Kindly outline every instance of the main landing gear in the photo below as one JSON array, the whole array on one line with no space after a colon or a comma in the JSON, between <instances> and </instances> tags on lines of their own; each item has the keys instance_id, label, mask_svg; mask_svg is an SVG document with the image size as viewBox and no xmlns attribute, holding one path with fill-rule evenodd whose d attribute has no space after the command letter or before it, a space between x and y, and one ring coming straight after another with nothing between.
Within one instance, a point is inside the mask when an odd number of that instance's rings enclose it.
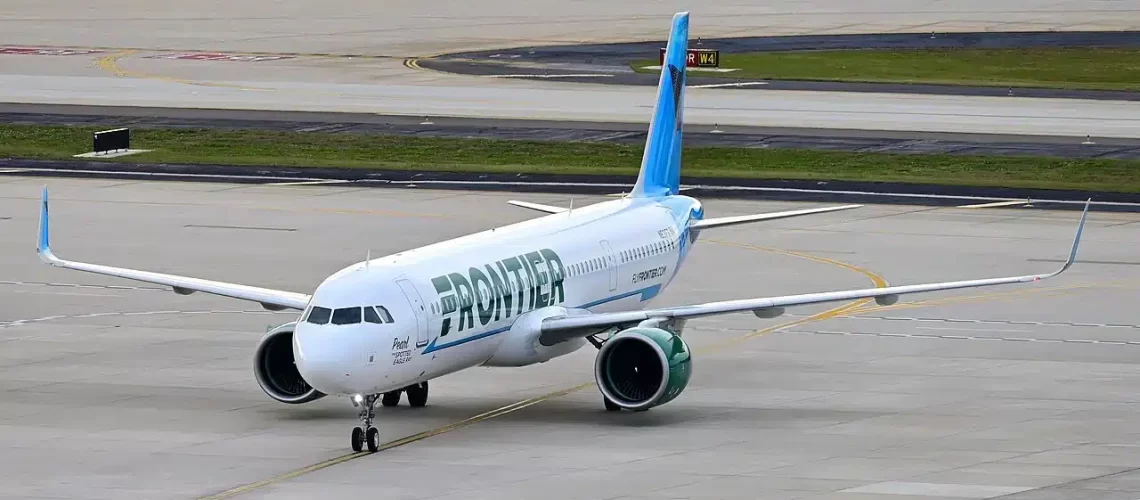
<instances>
[{"instance_id":1,"label":"main landing gear","mask_svg":"<svg viewBox=\"0 0 1140 500\"><path fill-rule=\"evenodd\" d=\"M407 393L409 405L413 407L421 407L425 406L428 398L428 383L427 381L412 385L397 390L384 393L381 401L383 406L388 407L393 407L399 404L402 394Z\"/></svg>"},{"instance_id":2,"label":"main landing gear","mask_svg":"<svg viewBox=\"0 0 1140 500\"><path fill-rule=\"evenodd\" d=\"M607 339L603 339L596 334L585 337L595 348L600 349ZM617 412L622 409L620 406L603 395L604 404L606 411L613 412Z\"/></svg>"},{"instance_id":3,"label":"main landing gear","mask_svg":"<svg viewBox=\"0 0 1140 500\"><path fill-rule=\"evenodd\" d=\"M353 429L351 436L351 444L354 452L361 452L367 444L368 452L375 452L379 450L380 444L378 431L372 424L375 416L374 407L378 399L386 407L397 406L403 393L407 393L410 406L415 407L422 407L426 405L428 394L428 384L426 381L382 394L360 395L354 397L353 402L361 407L359 415L361 425Z\"/></svg>"}]
</instances>

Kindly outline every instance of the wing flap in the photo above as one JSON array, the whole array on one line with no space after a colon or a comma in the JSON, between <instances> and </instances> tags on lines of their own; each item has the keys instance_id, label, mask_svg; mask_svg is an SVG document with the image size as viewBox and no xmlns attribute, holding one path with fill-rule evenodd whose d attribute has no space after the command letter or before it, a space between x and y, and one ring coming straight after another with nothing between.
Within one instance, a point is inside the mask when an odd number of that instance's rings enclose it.
<instances>
[{"instance_id":1,"label":"wing flap","mask_svg":"<svg viewBox=\"0 0 1140 500\"><path fill-rule=\"evenodd\" d=\"M842 205L844 206L816 208L777 212L762 214L713 218L696 221L689 227L694 230L706 229L754 222L765 221L809 215L858 208L864 205Z\"/></svg>"},{"instance_id":2,"label":"wing flap","mask_svg":"<svg viewBox=\"0 0 1140 500\"><path fill-rule=\"evenodd\" d=\"M94 264L66 260L56 257L50 248L49 209L47 188L43 192L37 253L43 262L56 267L168 286L176 293L184 295L196 292L203 292L238 299L258 302L265 308L271 310L296 309L303 310L310 299L309 295L297 293L196 278Z\"/></svg>"},{"instance_id":3,"label":"wing flap","mask_svg":"<svg viewBox=\"0 0 1140 500\"><path fill-rule=\"evenodd\" d=\"M540 340L546 346L574 338L591 335L606 328L628 326L651 319L688 319L721 314L751 311L761 317L773 317L773 312L780 312L786 307L869 298L874 298L881 304L895 303L900 295L1038 281L1057 276L1072 266L1075 260L1088 209L1086 204L1067 260L1061 268L1050 273L921 284L876 288L813 293L773 297L733 300L650 310L592 314L567 317L554 317L544 320Z\"/></svg>"}]
</instances>

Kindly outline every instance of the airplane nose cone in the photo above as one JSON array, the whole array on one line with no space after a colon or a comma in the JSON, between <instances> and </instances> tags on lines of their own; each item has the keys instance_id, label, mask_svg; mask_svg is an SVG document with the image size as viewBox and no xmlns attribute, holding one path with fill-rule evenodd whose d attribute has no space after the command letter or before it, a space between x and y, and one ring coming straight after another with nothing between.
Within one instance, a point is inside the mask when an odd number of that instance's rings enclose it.
<instances>
[{"instance_id":1,"label":"airplane nose cone","mask_svg":"<svg viewBox=\"0 0 1140 500\"><path fill-rule=\"evenodd\" d=\"M295 359L298 371L309 384L323 393L331 395L349 395L358 393L365 381L359 379L361 361L357 341L334 328L315 325L299 324L295 330L293 338Z\"/></svg>"}]
</instances>

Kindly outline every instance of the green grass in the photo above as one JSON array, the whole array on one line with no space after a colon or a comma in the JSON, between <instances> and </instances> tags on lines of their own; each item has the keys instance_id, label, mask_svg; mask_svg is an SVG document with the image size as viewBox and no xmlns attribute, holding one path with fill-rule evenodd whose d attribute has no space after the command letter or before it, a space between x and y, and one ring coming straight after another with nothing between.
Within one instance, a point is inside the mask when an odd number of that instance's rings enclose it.
<instances>
[{"instance_id":1,"label":"green grass","mask_svg":"<svg viewBox=\"0 0 1140 500\"><path fill-rule=\"evenodd\" d=\"M109 160L120 162L185 163L451 171L587 174L619 174L635 178L642 150L642 145L392 137L375 135L252 131L134 129L131 146L155 151ZM683 173L687 176L910 182L964 185L1140 192L1140 161L1027 157L1002 157L862 153L785 149L751 149L720 147L691 147L684 150ZM73 154L89 151L92 128L0 125L0 157L14 157L70 160Z\"/></svg>"},{"instance_id":2,"label":"green grass","mask_svg":"<svg viewBox=\"0 0 1140 500\"><path fill-rule=\"evenodd\" d=\"M730 73L695 72L689 73L718 77L793 80L944 84L957 85L1078 89L1140 90L1140 49L1112 48L1027 48L1023 49L914 49L888 50L884 49L768 52L721 54L721 68L740 68ZM657 72L639 68L658 64L657 60L634 61L632 68L644 72Z\"/></svg>"}]
</instances>

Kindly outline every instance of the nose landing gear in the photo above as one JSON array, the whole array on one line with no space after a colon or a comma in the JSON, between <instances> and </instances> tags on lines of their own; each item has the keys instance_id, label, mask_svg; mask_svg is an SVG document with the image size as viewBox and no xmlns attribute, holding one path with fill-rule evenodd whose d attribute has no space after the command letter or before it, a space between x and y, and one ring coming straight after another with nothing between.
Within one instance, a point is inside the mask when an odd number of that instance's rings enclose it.
<instances>
[{"instance_id":1,"label":"nose landing gear","mask_svg":"<svg viewBox=\"0 0 1140 500\"><path fill-rule=\"evenodd\" d=\"M368 452L376 452L379 448L379 434L377 429L372 426L372 422L374 418L374 406L378 398L375 394L362 396L356 402L361 406L359 417L362 425L354 428L351 437L351 444L354 452L361 452L367 442Z\"/></svg>"},{"instance_id":2,"label":"nose landing gear","mask_svg":"<svg viewBox=\"0 0 1140 500\"><path fill-rule=\"evenodd\" d=\"M355 395L352 399L353 404L360 406L359 418L361 422L360 426L353 428L351 436L351 445L354 452L359 452L363 450L366 444L369 452L375 452L379 450L380 443L378 430L371 425L375 416L374 406L378 401L385 406L395 406L399 404L402 393L407 393L409 404L414 407L421 407L427 404L428 392L428 383L426 381L383 394Z\"/></svg>"}]
</instances>

